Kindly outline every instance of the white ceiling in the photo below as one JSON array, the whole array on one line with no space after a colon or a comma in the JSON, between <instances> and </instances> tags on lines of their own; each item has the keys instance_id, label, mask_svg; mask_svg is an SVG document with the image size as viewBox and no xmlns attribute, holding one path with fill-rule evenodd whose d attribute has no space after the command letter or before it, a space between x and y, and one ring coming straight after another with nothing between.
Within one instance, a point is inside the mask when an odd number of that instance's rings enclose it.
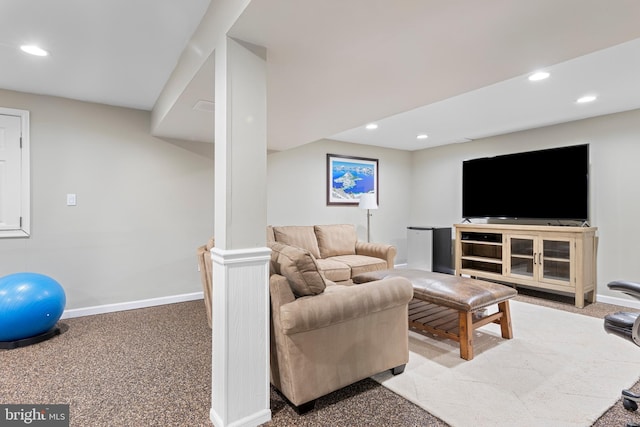
<instances>
[{"instance_id":1,"label":"white ceiling","mask_svg":"<svg viewBox=\"0 0 640 427\"><path fill-rule=\"evenodd\" d=\"M640 2L633 0L496 0L444 2L440 0L264 0L251 2L229 34L268 49L268 136L270 149L281 150L325 138L411 150L627 110L640 107ZM111 0L97 3L77 0L2 0L0 34L0 88L151 110L199 22L209 5L209 0ZM213 142L213 114L192 109L198 100L213 101L213 60L207 60L155 131L158 136ZM17 50L18 44L37 41L53 53L49 58L30 58ZM525 75L539 68L552 72L550 79L532 84ZM600 95L595 103L577 106L573 101L587 91ZM364 131L363 126L374 120L380 127L374 132ZM430 134L427 140L415 140L418 133Z\"/></svg>"},{"instance_id":2,"label":"white ceiling","mask_svg":"<svg viewBox=\"0 0 640 427\"><path fill-rule=\"evenodd\" d=\"M408 150L413 150L453 143L464 142L497 135L617 112L640 108L640 38L626 43L554 65L541 68L551 74L547 80L532 82L528 80L529 74L519 76L380 120L374 121L379 127L375 130L369 130L361 126L333 135L330 139ZM598 95L597 101L587 104L579 104L575 102L580 96L591 94ZM425 141L416 139L419 134L429 135Z\"/></svg>"},{"instance_id":3,"label":"white ceiling","mask_svg":"<svg viewBox=\"0 0 640 427\"><path fill-rule=\"evenodd\" d=\"M24 92L57 96L80 100L139 109L151 110L156 100L209 5L210 0L109 0L97 1L75 0L0 0L0 88ZM51 53L48 57L32 57L18 50L21 44L37 44Z\"/></svg>"}]
</instances>

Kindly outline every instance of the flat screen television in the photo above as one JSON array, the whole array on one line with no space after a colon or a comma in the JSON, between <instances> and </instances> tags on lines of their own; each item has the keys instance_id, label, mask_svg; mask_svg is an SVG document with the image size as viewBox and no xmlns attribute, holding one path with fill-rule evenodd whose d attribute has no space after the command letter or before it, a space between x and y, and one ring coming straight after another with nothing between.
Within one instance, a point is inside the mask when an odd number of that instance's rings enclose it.
<instances>
[{"instance_id":1,"label":"flat screen television","mask_svg":"<svg viewBox=\"0 0 640 427\"><path fill-rule=\"evenodd\" d=\"M565 220L588 221L588 198L589 144L579 145L467 160L463 162L462 217L467 219L474 218Z\"/></svg>"}]
</instances>

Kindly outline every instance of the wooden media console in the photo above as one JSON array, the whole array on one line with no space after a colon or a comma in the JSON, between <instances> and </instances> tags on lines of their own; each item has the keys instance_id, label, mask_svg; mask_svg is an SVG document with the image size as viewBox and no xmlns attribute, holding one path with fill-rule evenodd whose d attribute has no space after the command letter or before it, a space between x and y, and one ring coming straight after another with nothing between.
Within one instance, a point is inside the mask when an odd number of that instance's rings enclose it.
<instances>
[{"instance_id":1,"label":"wooden media console","mask_svg":"<svg viewBox=\"0 0 640 427\"><path fill-rule=\"evenodd\" d=\"M583 308L586 301L595 302L596 294L596 227L515 225L509 224L456 224L455 261L456 274L527 287L574 296L576 307Z\"/></svg>"}]
</instances>

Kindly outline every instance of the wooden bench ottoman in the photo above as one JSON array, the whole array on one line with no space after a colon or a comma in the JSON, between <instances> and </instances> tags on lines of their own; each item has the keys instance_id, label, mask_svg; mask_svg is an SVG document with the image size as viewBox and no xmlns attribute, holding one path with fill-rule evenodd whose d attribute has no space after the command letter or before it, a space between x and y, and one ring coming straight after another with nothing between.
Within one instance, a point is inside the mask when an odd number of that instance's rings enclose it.
<instances>
[{"instance_id":1,"label":"wooden bench ottoman","mask_svg":"<svg viewBox=\"0 0 640 427\"><path fill-rule=\"evenodd\" d=\"M352 278L355 283L363 283L395 276L405 277L413 283L414 298L409 305L409 326L424 331L457 341L460 346L460 357L469 361L474 358L473 343L473 331L489 323L500 324L502 337L510 340L513 336L509 306L509 299L517 295L517 291L508 286L480 280L414 269L388 269L359 274ZM497 304L498 308L496 312L487 314L485 308Z\"/></svg>"}]
</instances>

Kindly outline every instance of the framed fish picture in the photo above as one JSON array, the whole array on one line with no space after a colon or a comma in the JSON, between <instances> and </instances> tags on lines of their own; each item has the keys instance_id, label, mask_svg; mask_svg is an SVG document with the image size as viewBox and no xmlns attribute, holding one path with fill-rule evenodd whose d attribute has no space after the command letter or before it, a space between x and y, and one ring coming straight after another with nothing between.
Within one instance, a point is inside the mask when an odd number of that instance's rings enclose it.
<instances>
[{"instance_id":1,"label":"framed fish picture","mask_svg":"<svg viewBox=\"0 0 640 427\"><path fill-rule=\"evenodd\" d=\"M378 159L373 159L332 154L327 154L326 158L327 162L327 205L358 205L361 194L372 193L376 195L376 201L378 201Z\"/></svg>"}]
</instances>

